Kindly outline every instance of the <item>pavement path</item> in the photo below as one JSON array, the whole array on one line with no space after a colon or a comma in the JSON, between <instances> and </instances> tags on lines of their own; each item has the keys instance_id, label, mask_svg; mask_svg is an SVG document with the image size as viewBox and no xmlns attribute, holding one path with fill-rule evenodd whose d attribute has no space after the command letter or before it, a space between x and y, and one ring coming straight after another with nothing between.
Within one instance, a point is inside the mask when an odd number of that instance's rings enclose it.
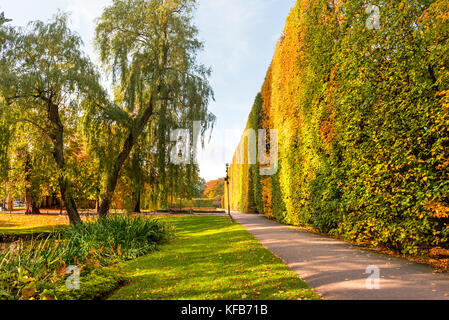
<instances>
[{"instance_id":1,"label":"pavement path","mask_svg":"<svg viewBox=\"0 0 449 320\"><path fill-rule=\"evenodd\" d=\"M297 228L271 221L260 215L234 213L233 217L252 234L268 249L285 261L289 268L295 272L327 300L449 300L449 274L435 274L430 266L411 262L407 260L386 255L313 233L302 231ZM379 272L379 289L375 289L376 281L369 277L375 276L376 268ZM376 266L370 270L366 274L368 266Z\"/></svg>"}]
</instances>

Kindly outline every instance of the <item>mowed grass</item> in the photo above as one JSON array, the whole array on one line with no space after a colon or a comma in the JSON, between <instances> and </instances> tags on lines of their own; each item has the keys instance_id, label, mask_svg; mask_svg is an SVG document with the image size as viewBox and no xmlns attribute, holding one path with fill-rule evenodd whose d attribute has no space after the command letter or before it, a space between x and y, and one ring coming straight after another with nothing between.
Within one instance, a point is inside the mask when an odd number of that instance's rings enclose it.
<instances>
[{"instance_id":1,"label":"mowed grass","mask_svg":"<svg viewBox=\"0 0 449 320\"><path fill-rule=\"evenodd\" d=\"M52 232L56 229L69 226L69 221L67 217L62 217L58 215L28 215L13 213L12 214L6 213L0 213L0 235L25 235L37 233L48 233Z\"/></svg>"},{"instance_id":2,"label":"mowed grass","mask_svg":"<svg viewBox=\"0 0 449 320\"><path fill-rule=\"evenodd\" d=\"M172 224L175 228L176 239L162 246L159 251L123 264L123 271L130 279L130 283L113 294L109 299L116 300L276 300L300 300L319 299L318 295L277 257L265 248L238 223L232 224L227 216L185 216L183 217L161 217L160 219Z\"/></svg>"}]
</instances>

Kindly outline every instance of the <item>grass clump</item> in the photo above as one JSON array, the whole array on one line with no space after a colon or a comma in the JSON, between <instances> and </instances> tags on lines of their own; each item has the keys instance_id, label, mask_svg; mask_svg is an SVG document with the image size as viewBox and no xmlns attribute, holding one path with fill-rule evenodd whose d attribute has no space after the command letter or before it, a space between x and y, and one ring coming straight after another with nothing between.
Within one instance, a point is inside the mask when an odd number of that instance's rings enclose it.
<instances>
[{"instance_id":1,"label":"grass clump","mask_svg":"<svg viewBox=\"0 0 449 320\"><path fill-rule=\"evenodd\" d=\"M163 222L142 217L120 216L113 216L108 218L86 223L43 239L37 238L26 242L22 241L15 242L8 249L0 251L0 299L65 299L69 297L82 299L87 298L91 299L105 294L105 290L112 290L125 280L117 270L108 272L106 269L101 272L97 269L106 267L144 255L155 250L158 244L163 242L170 237L170 230ZM63 290L66 276L66 267L72 265L77 266L81 271L81 291L68 293Z\"/></svg>"},{"instance_id":2,"label":"grass clump","mask_svg":"<svg viewBox=\"0 0 449 320\"><path fill-rule=\"evenodd\" d=\"M130 260L154 251L156 245L167 240L171 232L166 224L162 223L158 220L138 216L134 217L130 216L111 216L111 217L93 222L89 222L75 227L67 231L65 237L69 239L72 252L76 252L78 258L88 256L92 250L100 250L103 256L115 256L119 255L124 260Z\"/></svg>"}]
</instances>

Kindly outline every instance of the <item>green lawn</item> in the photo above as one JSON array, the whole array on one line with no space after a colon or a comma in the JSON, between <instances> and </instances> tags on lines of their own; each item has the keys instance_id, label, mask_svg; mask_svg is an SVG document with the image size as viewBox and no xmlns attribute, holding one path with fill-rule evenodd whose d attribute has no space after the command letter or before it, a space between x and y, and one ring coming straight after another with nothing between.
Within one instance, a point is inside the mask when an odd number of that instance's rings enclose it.
<instances>
[{"instance_id":1,"label":"green lawn","mask_svg":"<svg viewBox=\"0 0 449 320\"><path fill-rule=\"evenodd\" d=\"M164 217L160 219L170 222L176 229L176 239L162 246L159 251L132 261L123 264L123 272L131 279L129 284L116 292L109 298L115 300L180 300L184 299L193 300L219 300L223 299L236 300L318 299L318 295L294 273L277 257L267 250L250 234L239 224L232 224L228 217L196 216L187 217Z\"/></svg>"}]
</instances>

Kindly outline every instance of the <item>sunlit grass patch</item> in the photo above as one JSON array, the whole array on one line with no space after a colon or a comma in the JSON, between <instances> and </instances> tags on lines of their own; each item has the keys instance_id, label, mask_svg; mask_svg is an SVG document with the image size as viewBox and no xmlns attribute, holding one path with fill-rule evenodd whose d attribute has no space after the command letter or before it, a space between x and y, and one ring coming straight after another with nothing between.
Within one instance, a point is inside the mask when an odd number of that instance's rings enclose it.
<instances>
[{"instance_id":1,"label":"sunlit grass patch","mask_svg":"<svg viewBox=\"0 0 449 320\"><path fill-rule=\"evenodd\" d=\"M228 299L232 300L259 299L319 299L318 295L293 272L277 257L267 250L242 227L238 224L232 224L228 217L194 216L188 217L162 217L162 221L168 221L175 226L177 239L168 244L162 246L160 251L123 264L123 271L131 281L130 285L124 287L114 294L110 299L140 299L163 300L201 299L212 300Z\"/></svg>"},{"instance_id":2,"label":"sunlit grass patch","mask_svg":"<svg viewBox=\"0 0 449 320\"><path fill-rule=\"evenodd\" d=\"M0 213L0 235L18 235L36 233L43 233L52 232L56 228L64 227L69 225L68 218L57 215L28 215L13 213L12 214L6 213Z\"/></svg>"}]
</instances>

